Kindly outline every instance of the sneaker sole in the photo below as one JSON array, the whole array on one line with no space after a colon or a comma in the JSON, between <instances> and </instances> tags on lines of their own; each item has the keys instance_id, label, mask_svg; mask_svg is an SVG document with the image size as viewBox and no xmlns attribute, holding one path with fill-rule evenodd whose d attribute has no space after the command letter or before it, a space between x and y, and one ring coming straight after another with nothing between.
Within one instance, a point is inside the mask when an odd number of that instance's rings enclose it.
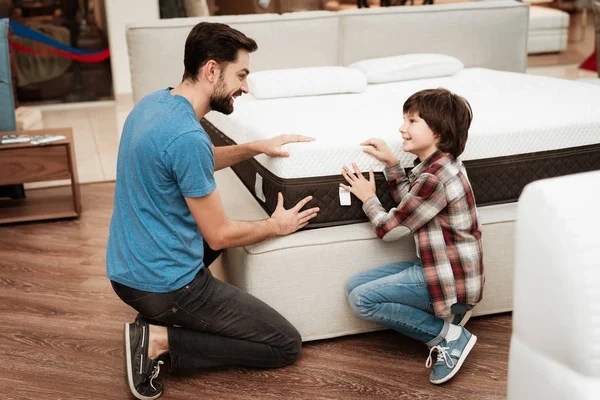
<instances>
[{"instance_id":1,"label":"sneaker sole","mask_svg":"<svg viewBox=\"0 0 600 400\"><path fill-rule=\"evenodd\" d=\"M446 382L455 376L461 367L463 363L474 346L478 338L474 335L472 335L465 347L462 353L460 358L458 359L457 364L447 376L439 380L430 380L431 383L436 384L441 384Z\"/></svg>"},{"instance_id":2,"label":"sneaker sole","mask_svg":"<svg viewBox=\"0 0 600 400\"><path fill-rule=\"evenodd\" d=\"M125 366L127 373L127 383L131 392L137 399L144 400L153 400L159 398L162 392L155 396L150 397L141 395L135 388L133 381L132 370L133 367L132 362L131 352L130 337L130 331L129 324L125 323L125 360L126 364Z\"/></svg>"}]
</instances>

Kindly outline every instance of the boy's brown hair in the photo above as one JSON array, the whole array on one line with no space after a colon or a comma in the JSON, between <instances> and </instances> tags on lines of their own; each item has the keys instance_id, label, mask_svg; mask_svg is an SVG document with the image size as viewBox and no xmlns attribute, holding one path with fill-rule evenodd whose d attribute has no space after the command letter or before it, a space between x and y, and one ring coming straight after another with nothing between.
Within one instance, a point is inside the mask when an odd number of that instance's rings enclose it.
<instances>
[{"instance_id":1,"label":"boy's brown hair","mask_svg":"<svg viewBox=\"0 0 600 400\"><path fill-rule=\"evenodd\" d=\"M242 49L251 53L257 50L258 47L255 41L239 31L225 24L218 23L200 22L191 31L188 36L185 44L184 61L185 70L182 80L190 79L195 82L200 69L210 60L214 60L219 64L224 66L228 63L233 62L237 59L238 50Z\"/></svg>"},{"instance_id":2,"label":"boy's brown hair","mask_svg":"<svg viewBox=\"0 0 600 400\"><path fill-rule=\"evenodd\" d=\"M442 88L436 89L428 89L417 92L410 96L403 105L403 114L408 115L416 112L427 124L430 128L440 139L437 147L440 151L449 153L457 158L464 150L468 136L468 131L473 117L471 107L466 99Z\"/></svg>"}]
</instances>

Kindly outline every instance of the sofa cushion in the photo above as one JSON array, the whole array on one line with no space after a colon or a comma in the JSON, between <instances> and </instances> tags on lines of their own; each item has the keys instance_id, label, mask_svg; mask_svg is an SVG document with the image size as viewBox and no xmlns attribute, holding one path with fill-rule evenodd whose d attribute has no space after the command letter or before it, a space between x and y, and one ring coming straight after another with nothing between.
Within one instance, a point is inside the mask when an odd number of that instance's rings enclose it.
<instances>
[{"instance_id":1,"label":"sofa cushion","mask_svg":"<svg viewBox=\"0 0 600 400\"><path fill-rule=\"evenodd\" d=\"M380 83L445 76L452 75L465 67L463 63L456 58L442 54L408 54L396 56L364 60L351 64L350 67L358 69L365 74L368 83Z\"/></svg>"},{"instance_id":2,"label":"sofa cushion","mask_svg":"<svg viewBox=\"0 0 600 400\"><path fill-rule=\"evenodd\" d=\"M567 12L550 8L538 6L531 6L529 16L529 30L555 29L564 28L568 28L569 24L569 15Z\"/></svg>"},{"instance_id":3,"label":"sofa cushion","mask_svg":"<svg viewBox=\"0 0 600 400\"><path fill-rule=\"evenodd\" d=\"M357 69L335 66L327 66L323 67L298 68L271 70L254 73L248 76L249 91L258 99L264 99L290 97L350 93L356 93L364 91L368 85L365 76Z\"/></svg>"},{"instance_id":4,"label":"sofa cushion","mask_svg":"<svg viewBox=\"0 0 600 400\"><path fill-rule=\"evenodd\" d=\"M568 28L562 28L560 29L532 30L528 35L528 54L555 52L563 51L567 49L568 35Z\"/></svg>"}]
</instances>

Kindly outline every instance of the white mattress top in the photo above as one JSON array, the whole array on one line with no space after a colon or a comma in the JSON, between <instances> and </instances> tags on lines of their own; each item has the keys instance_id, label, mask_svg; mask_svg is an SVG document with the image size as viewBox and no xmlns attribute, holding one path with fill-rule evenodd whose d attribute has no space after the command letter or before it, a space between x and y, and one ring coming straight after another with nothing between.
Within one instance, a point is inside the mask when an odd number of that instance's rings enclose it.
<instances>
[{"instance_id":1,"label":"white mattress top","mask_svg":"<svg viewBox=\"0 0 600 400\"><path fill-rule=\"evenodd\" d=\"M257 100L250 93L236 100L235 111L229 116L214 112L207 114L206 119L237 143L259 140L287 133L301 134L317 138L314 142L289 144L284 147L290 154L290 158L273 158L262 155L255 157L261 164L277 176L287 179L306 177L337 175L343 166L356 162L362 171L383 171L383 164L364 153L359 143L371 137L383 138L405 166L411 165L415 156L402 152L402 140L398 129L402 123L402 104L412 94L421 89L443 87L465 97L471 104L474 116L466 148L461 158L465 160L487 158L566 148L600 143L600 86L574 81L469 67L449 77L370 85L364 93Z\"/></svg>"}]
</instances>

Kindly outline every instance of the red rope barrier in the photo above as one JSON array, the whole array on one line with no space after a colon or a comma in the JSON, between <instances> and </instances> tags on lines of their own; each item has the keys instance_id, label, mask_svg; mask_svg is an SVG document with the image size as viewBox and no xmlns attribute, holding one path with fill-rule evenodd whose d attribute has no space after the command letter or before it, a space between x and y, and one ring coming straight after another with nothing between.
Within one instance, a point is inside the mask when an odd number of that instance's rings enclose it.
<instances>
[{"instance_id":1,"label":"red rope barrier","mask_svg":"<svg viewBox=\"0 0 600 400\"><path fill-rule=\"evenodd\" d=\"M37 44L35 49L15 42L11 40L10 43L11 47L17 51L33 54L45 57L54 57L58 56L78 61L89 63L93 63L106 60L110 55L109 49L106 49L98 53L89 55L77 54L72 53L61 50L42 44Z\"/></svg>"}]
</instances>

